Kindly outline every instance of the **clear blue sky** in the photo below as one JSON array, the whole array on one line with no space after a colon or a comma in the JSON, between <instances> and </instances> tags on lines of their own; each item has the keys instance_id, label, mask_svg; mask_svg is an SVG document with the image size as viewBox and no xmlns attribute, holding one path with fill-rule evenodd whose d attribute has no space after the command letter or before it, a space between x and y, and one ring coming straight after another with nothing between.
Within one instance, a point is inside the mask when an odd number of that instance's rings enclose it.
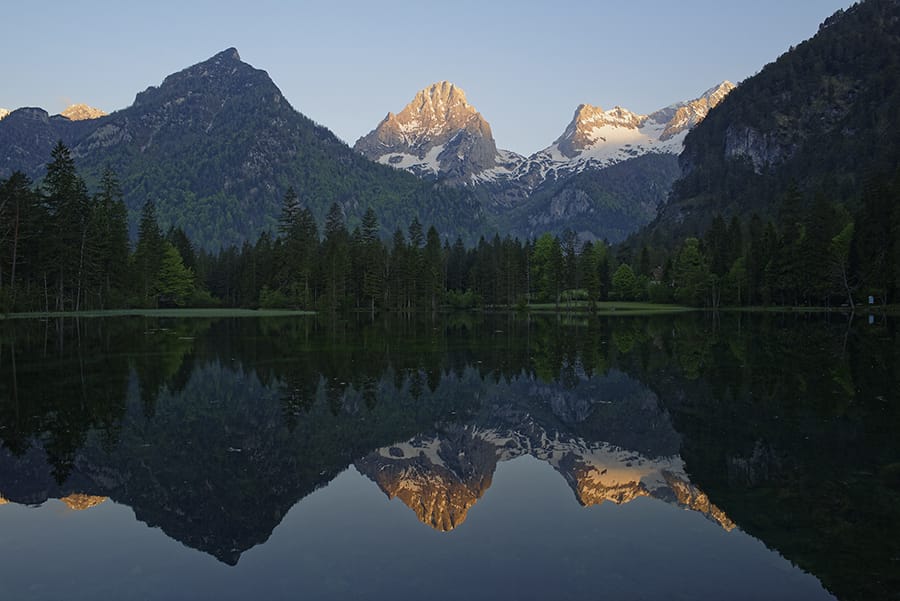
<instances>
[{"instance_id":1,"label":"clear blue sky","mask_svg":"<svg viewBox=\"0 0 900 601\"><path fill-rule=\"evenodd\" d=\"M0 45L0 107L40 106L55 114L77 101L111 111L130 106L137 92L160 83L166 75L203 60L228 47L237 47L244 61L267 71L294 107L351 143L375 127L388 111L398 112L419 89L444 78L457 84L491 124L498 146L526 154L549 145L564 129L579 102L649 112L679 100L693 98L723 79L740 82L816 31L819 23L836 10L850 6L851 0L683 0L679 2L648 0L527 1L505 2L458 0L454 2L345 0L310 2L251 0L124 2L78 0L22 3L3 11Z\"/></svg>"}]
</instances>

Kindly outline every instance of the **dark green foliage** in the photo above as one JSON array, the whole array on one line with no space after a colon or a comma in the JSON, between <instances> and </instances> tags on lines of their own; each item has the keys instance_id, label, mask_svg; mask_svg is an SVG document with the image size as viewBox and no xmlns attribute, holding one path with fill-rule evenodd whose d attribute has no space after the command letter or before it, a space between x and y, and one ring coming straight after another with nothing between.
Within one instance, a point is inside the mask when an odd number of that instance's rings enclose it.
<instances>
[{"instance_id":1,"label":"dark green foliage","mask_svg":"<svg viewBox=\"0 0 900 601\"><path fill-rule=\"evenodd\" d=\"M563 259L559 239L548 233L538 238L534 246L531 259L532 279L536 293L536 301L541 302L553 302L558 303L563 289L562 270Z\"/></svg>"},{"instance_id":2,"label":"dark green foliage","mask_svg":"<svg viewBox=\"0 0 900 601\"><path fill-rule=\"evenodd\" d=\"M591 309L601 300L646 300L706 307L764 304L805 305L856 304L870 294L885 304L897 294L900 187L898 180L874 177L858 213L852 215L822 192L812 199L791 187L781 203L778 226L754 214L746 224L714 215L702 239L689 238L673 253L645 244L636 257L621 245L614 256L605 242L580 243L573 231L565 231L562 238L547 233L531 243L496 235L468 249L461 238L442 245L438 228L412 219L406 231L398 227L390 245L384 243L376 211L367 208L360 224L349 231L341 204L332 203L321 241L313 213L292 189L285 194L277 239L265 232L252 244L226 248L214 255L196 249L184 230L172 227L164 238L152 200L145 203L133 255L127 249L123 206L114 172L106 171L99 193L89 196L64 145L55 150L46 194L30 189L30 182L21 172L0 183L0 250L0 309L9 310L114 308L124 306L217 306L317 308L329 312L356 310L434 311L443 307L526 307L528 302L551 303L582 301Z\"/></svg>"},{"instance_id":3,"label":"dark green foliage","mask_svg":"<svg viewBox=\"0 0 900 601\"><path fill-rule=\"evenodd\" d=\"M636 300L639 295L638 280L629 264L623 263L616 270L612 277L612 284L611 299L616 300L631 301Z\"/></svg>"}]
</instances>

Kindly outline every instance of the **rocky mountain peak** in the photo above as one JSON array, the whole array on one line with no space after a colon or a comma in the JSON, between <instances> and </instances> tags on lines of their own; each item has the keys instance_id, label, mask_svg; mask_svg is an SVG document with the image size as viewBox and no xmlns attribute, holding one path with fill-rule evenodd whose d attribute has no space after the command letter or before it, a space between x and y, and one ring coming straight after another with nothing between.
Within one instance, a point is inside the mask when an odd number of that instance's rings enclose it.
<instances>
[{"instance_id":1,"label":"rocky mountain peak","mask_svg":"<svg viewBox=\"0 0 900 601\"><path fill-rule=\"evenodd\" d=\"M10 114L10 110L4 108L0 108L0 120L1 120Z\"/></svg>"},{"instance_id":2,"label":"rocky mountain peak","mask_svg":"<svg viewBox=\"0 0 900 601\"><path fill-rule=\"evenodd\" d=\"M390 112L374 130L357 141L353 148L372 160L410 171L418 175L439 176L466 183L480 173L495 166L502 160L493 138L490 125L474 107L468 103L465 92L449 81L439 81L417 92L412 101L396 114Z\"/></svg>"},{"instance_id":3,"label":"rocky mountain peak","mask_svg":"<svg viewBox=\"0 0 900 601\"><path fill-rule=\"evenodd\" d=\"M243 94L246 89L265 85L269 91L280 94L266 72L255 68L241 60L238 51L234 48L229 48L208 59L166 77L159 86L151 86L136 96L133 106L144 106L157 103L169 103L174 106L184 104L190 100L195 103L197 99L190 97L212 96L222 100L230 96Z\"/></svg>"},{"instance_id":4,"label":"rocky mountain peak","mask_svg":"<svg viewBox=\"0 0 900 601\"><path fill-rule=\"evenodd\" d=\"M61 116L65 117L72 121L78 121L96 119L107 115L107 113L98 108L92 107L86 104L72 104L61 113Z\"/></svg>"},{"instance_id":5,"label":"rocky mountain peak","mask_svg":"<svg viewBox=\"0 0 900 601\"><path fill-rule=\"evenodd\" d=\"M659 139L664 141L692 128L705 118L711 109L718 105L736 86L727 80L704 92L699 98L674 106L675 112L666 121L666 126Z\"/></svg>"},{"instance_id":6,"label":"rocky mountain peak","mask_svg":"<svg viewBox=\"0 0 900 601\"><path fill-rule=\"evenodd\" d=\"M403 111L425 116L433 116L448 122L460 116L465 116L477 114L476 109L468 104L465 93L462 89L447 81L442 81L433 84L417 93L413 101Z\"/></svg>"}]
</instances>

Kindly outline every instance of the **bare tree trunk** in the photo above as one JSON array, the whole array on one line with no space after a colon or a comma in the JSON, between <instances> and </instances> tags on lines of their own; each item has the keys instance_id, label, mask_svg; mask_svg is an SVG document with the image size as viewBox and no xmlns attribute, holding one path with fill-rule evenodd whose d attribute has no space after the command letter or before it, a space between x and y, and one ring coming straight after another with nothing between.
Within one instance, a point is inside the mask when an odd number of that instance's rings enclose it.
<instances>
[{"instance_id":1,"label":"bare tree trunk","mask_svg":"<svg viewBox=\"0 0 900 601\"><path fill-rule=\"evenodd\" d=\"M852 290L850 285L847 271L846 267L842 265L841 268L841 277L844 288L847 295L848 301L851 311L855 311L855 307L852 295Z\"/></svg>"}]
</instances>

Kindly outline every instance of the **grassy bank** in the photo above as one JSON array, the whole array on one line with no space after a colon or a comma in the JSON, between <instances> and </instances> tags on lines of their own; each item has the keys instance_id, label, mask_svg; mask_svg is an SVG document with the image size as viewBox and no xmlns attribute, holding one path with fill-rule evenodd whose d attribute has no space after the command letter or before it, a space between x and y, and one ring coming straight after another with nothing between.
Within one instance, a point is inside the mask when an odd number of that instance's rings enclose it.
<instances>
[{"instance_id":1,"label":"grassy bank","mask_svg":"<svg viewBox=\"0 0 900 601\"><path fill-rule=\"evenodd\" d=\"M96 318L105 317L139 316L144 317L207 318L236 317L267 317L313 315L311 311L265 309L261 310L243 309L232 309L214 308L210 309L194 308L185 309L124 309L93 311L33 312L15 313L0 315L0 319L26 319L60 317Z\"/></svg>"},{"instance_id":2,"label":"grassy bank","mask_svg":"<svg viewBox=\"0 0 900 601\"><path fill-rule=\"evenodd\" d=\"M687 312L698 310L694 308L677 305L640 302L618 302L609 301L595 303L594 310L595 314L606 315L627 314L632 315ZM528 310L535 312L548 313L583 312L591 310L590 304L586 301L574 301L566 303L531 304L527 306Z\"/></svg>"}]
</instances>

